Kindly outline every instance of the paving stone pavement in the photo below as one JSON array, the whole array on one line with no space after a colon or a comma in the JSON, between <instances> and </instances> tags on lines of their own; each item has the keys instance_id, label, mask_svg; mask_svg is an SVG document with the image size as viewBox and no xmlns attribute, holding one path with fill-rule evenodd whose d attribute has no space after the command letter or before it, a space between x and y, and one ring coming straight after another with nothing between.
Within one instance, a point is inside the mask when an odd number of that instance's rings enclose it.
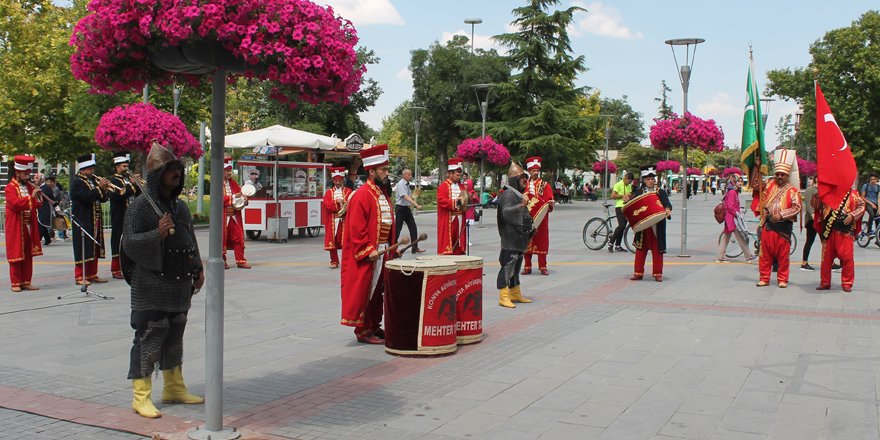
<instances>
[{"instance_id":1,"label":"paving stone pavement","mask_svg":"<svg viewBox=\"0 0 880 440\"><path fill-rule=\"evenodd\" d=\"M457 354L434 358L391 357L380 348L356 343L349 327L339 326L339 271L328 269L322 238L294 238L283 244L247 241L246 255L255 268L226 270L224 424L240 429L244 438L367 439L880 439L878 408L880 350L880 248L856 248L856 284L852 295L838 289L817 293L818 273L797 271L800 250L796 251L789 288L756 288L757 266L740 263L714 264L719 229L710 212L721 197L696 197L689 202L688 258L679 258L679 209L669 226L663 283L631 280L632 254L587 250L580 235L586 220L603 212L599 202L558 205L550 216L551 234L550 276L522 276L524 292L536 301L510 310L496 306L497 236L492 209L484 216L485 227L472 227L472 254L484 257L484 341L459 348ZM154 398L164 417L149 421L130 412L130 382L125 378L132 334L129 324L129 296L125 282L113 280L92 290L116 297L106 301L81 295L73 284L70 242L49 245L35 266L37 292L0 295L0 439L184 437L205 418L203 405L165 405ZM205 292L194 299L185 341L185 376L192 392L205 392ZM437 217L430 212L416 216L421 231L434 235ZM198 231L203 253L207 255L207 230ZM820 249L816 243L811 256L816 267ZM109 276L109 264L101 264L100 274Z\"/></svg>"}]
</instances>

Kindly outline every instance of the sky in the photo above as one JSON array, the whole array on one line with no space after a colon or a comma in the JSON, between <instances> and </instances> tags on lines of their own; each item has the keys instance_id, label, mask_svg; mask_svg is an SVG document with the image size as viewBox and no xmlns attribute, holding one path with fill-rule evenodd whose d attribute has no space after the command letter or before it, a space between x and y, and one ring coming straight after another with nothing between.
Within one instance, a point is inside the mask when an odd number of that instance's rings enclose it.
<instances>
[{"instance_id":1,"label":"sky","mask_svg":"<svg viewBox=\"0 0 880 440\"><path fill-rule=\"evenodd\" d=\"M598 90L603 97L620 98L625 95L631 106L642 114L646 132L656 117L662 79L673 91L668 93L668 102L678 114L682 109L682 89L672 51L663 41L678 38L702 38L706 41L696 47L688 95L688 110L701 118L714 120L724 129L726 145L738 148L740 144L750 43L753 49L756 79L760 91L764 90L767 70L803 67L810 62L809 46L830 30L849 26L869 9L880 9L877 1L849 0L834 2L810 0L742 0L737 2L670 0L660 2L631 0L599 2L562 0L557 9L579 6L588 11L577 14L569 34L574 56L584 55L589 70L579 76L577 84ZM362 46L374 50L380 61L378 65L370 65L366 76L377 80L383 92L376 106L360 116L366 123L377 130L398 105L412 96L412 79L408 68L411 50L428 48L432 43L448 41L454 34L471 35L471 25L463 23L466 18L480 18L483 22L474 27L474 44L477 48L505 50L490 37L510 31L513 9L525 5L525 0L316 0L318 4L329 4L338 14L354 23ZM775 127L780 117L796 112L797 103L778 99L769 105L766 140L769 146L778 144ZM684 53L680 48L676 54L681 64Z\"/></svg>"}]
</instances>

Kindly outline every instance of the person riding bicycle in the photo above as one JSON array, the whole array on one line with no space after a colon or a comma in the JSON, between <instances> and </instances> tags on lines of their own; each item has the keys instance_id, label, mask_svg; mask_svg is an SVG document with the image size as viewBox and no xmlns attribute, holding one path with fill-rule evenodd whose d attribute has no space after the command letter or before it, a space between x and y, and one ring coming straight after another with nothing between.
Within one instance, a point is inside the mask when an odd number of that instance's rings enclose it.
<instances>
[{"instance_id":1,"label":"person riding bicycle","mask_svg":"<svg viewBox=\"0 0 880 440\"><path fill-rule=\"evenodd\" d=\"M878 209L878 194L880 194L880 184L878 184L878 176L875 174L871 174L869 181L862 186L861 193L861 198L865 201L867 214L869 214L867 234L870 236L873 232L876 226Z\"/></svg>"},{"instance_id":2,"label":"person riding bicycle","mask_svg":"<svg viewBox=\"0 0 880 440\"><path fill-rule=\"evenodd\" d=\"M632 183L635 177L631 172L626 174L622 180L617 182L613 187L611 198L616 200L615 205L615 210L618 226L614 231L609 244L608 251L611 252L624 250L621 244L624 231L627 225L627 220L623 213L623 205L632 198Z\"/></svg>"}]
</instances>

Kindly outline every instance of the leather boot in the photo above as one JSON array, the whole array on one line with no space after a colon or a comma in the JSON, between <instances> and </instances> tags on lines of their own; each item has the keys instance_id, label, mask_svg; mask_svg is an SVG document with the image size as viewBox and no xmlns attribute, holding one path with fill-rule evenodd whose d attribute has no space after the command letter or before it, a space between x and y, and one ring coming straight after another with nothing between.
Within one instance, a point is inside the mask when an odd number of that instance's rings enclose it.
<instances>
[{"instance_id":1,"label":"leather boot","mask_svg":"<svg viewBox=\"0 0 880 440\"><path fill-rule=\"evenodd\" d=\"M521 287L522 286L518 285L509 289L509 297L512 302L517 303L531 303L532 301L531 299L523 296L521 291Z\"/></svg>"},{"instance_id":2,"label":"leather boot","mask_svg":"<svg viewBox=\"0 0 880 440\"><path fill-rule=\"evenodd\" d=\"M132 379L133 389L133 398L132 407L135 412L140 415L147 418L157 418L161 417L161 414L153 404L151 394L152 389L151 378L149 377Z\"/></svg>"},{"instance_id":3,"label":"leather boot","mask_svg":"<svg viewBox=\"0 0 880 440\"><path fill-rule=\"evenodd\" d=\"M505 288L500 289L499 298L499 305L503 307L511 308L515 308L516 306L510 299L510 292L509 288L505 287Z\"/></svg>"},{"instance_id":4,"label":"leather boot","mask_svg":"<svg viewBox=\"0 0 880 440\"><path fill-rule=\"evenodd\" d=\"M189 393L184 383L182 373L182 367L178 366L172 369L163 370L164 387L163 388L162 399L163 403L200 404L205 402L203 398Z\"/></svg>"}]
</instances>

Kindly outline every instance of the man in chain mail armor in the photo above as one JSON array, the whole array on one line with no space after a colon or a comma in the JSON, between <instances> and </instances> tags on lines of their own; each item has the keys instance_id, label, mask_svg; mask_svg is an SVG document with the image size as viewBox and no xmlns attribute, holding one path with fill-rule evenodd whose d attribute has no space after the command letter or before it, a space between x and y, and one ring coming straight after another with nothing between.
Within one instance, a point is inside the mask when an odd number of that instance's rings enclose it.
<instances>
[{"instance_id":1,"label":"man in chain mail armor","mask_svg":"<svg viewBox=\"0 0 880 440\"><path fill-rule=\"evenodd\" d=\"M121 254L124 275L131 286L131 325L135 332L131 354L128 378L132 380L134 397L132 408L140 415L150 418L161 417L151 398L152 385L150 377L157 363L163 373L164 383L162 401L168 403L203 404L204 399L189 393L183 381L182 372L183 337L192 297L204 284L204 274L190 212L186 204L178 199L183 187L183 164L168 150L155 142L147 158L147 178L146 193L132 201L126 213L123 232ZM160 217L151 204L151 199L164 214Z\"/></svg>"},{"instance_id":2,"label":"man in chain mail armor","mask_svg":"<svg viewBox=\"0 0 880 440\"><path fill-rule=\"evenodd\" d=\"M498 198L497 221L501 244L499 260L501 266L497 279L497 287L500 291L499 296L499 305L503 307L516 308L515 302L524 303L529 303L533 301L522 295L519 277L521 267L523 263L524 253L534 232L532 219L527 207L528 198L522 194L527 187L529 176L519 164L512 162L508 174L508 184L512 189L504 190Z\"/></svg>"}]
</instances>

